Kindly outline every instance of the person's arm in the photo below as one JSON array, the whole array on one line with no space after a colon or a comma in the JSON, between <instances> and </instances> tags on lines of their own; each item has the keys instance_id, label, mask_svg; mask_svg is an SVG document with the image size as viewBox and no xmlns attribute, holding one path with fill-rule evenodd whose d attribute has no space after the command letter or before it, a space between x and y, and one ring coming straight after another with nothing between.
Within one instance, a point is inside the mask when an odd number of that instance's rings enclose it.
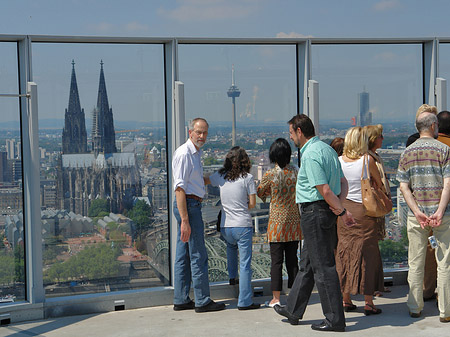
<instances>
[{"instance_id":1,"label":"person's arm","mask_svg":"<svg viewBox=\"0 0 450 337\"><path fill-rule=\"evenodd\" d=\"M407 204L420 224L423 229L425 228L423 227L429 226L429 218L420 210L414 197L409 187L409 184L405 182L400 182L400 189Z\"/></svg>"},{"instance_id":2,"label":"person's arm","mask_svg":"<svg viewBox=\"0 0 450 337\"><path fill-rule=\"evenodd\" d=\"M384 186L381 177L380 172L373 157L369 156L369 170L372 182L375 186L376 187L383 190L384 192Z\"/></svg>"},{"instance_id":3,"label":"person's arm","mask_svg":"<svg viewBox=\"0 0 450 337\"><path fill-rule=\"evenodd\" d=\"M207 185L211 184L211 180L210 179L208 175L208 177L204 176L204 184Z\"/></svg>"},{"instance_id":4,"label":"person's arm","mask_svg":"<svg viewBox=\"0 0 450 337\"><path fill-rule=\"evenodd\" d=\"M348 227L356 223L351 213L343 207L340 198L337 197L331 189L328 184L324 184L315 186L324 199L328 204L335 215L341 215L345 223Z\"/></svg>"},{"instance_id":5,"label":"person's arm","mask_svg":"<svg viewBox=\"0 0 450 337\"><path fill-rule=\"evenodd\" d=\"M430 215L430 226L435 227L437 227L441 225L443 216L444 216L445 211L450 199L450 177L448 178L444 178L444 185L441 196L439 204L438 209L431 217Z\"/></svg>"},{"instance_id":6,"label":"person's arm","mask_svg":"<svg viewBox=\"0 0 450 337\"><path fill-rule=\"evenodd\" d=\"M341 189L341 193L339 194L339 198L341 202L341 203L346 199L348 192L348 182L346 178L344 177L342 177L340 181Z\"/></svg>"},{"instance_id":7,"label":"person's arm","mask_svg":"<svg viewBox=\"0 0 450 337\"><path fill-rule=\"evenodd\" d=\"M250 209L254 208L256 205L256 194L251 194L249 195L249 199L248 208Z\"/></svg>"},{"instance_id":8,"label":"person's arm","mask_svg":"<svg viewBox=\"0 0 450 337\"><path fill-rule=\"evenodd\" d=\"M271 195L271 181L268 174L270 172L266 172L257 188L257 193L258 197L262 199L263 202L265 202L267 197Z\"/></svg>"},{"instance_id":9,"label":"person's arm","mask_svg":"<svg viewBox=\"0 0 450 337\"><path fill-rule=\"evenodd\" d=\"M182 242L188 242L191 232L191 230L187 208L186 195L185 191L180 187L179 187L175 190L175 194L177 205L178 210L181 218L180 233L180 238Z\"/></svg>"}]
</instances>

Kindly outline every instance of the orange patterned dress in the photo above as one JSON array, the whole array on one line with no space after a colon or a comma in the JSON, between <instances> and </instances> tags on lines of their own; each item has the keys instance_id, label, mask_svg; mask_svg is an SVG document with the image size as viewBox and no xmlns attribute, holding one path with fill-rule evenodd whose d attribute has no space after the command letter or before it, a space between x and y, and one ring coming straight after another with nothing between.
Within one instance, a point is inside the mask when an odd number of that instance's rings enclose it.
<instances>
[{"instance_id":1,"label":"orange patterned dress","mask_svg":"<svg viewBox=\"0 0 450 337\"><path fill-rule=\"evenodd\" d=\"M257 194L265 203L265 199L270 196L270 212L267 232L268 238L268 242L282 242L297 241L301 240L300 217L298 206L295 201L295 191L298 171L294 166L288 165L282 169L276 164L274 168L266 172L257 190Z\"/></svg>"}]
</instances>

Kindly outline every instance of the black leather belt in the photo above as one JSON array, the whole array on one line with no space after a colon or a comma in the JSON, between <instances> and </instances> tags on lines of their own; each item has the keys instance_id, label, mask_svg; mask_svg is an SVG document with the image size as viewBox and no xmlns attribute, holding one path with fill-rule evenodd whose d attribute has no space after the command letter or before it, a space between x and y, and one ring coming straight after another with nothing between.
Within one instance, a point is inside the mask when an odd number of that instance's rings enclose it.
<instances>
[{"instance_id":1,"label":"black leather belt","mask_svg":"<svg viewBox=\"0 0 450 337\"><path fill-rule=\"evenodd\" d=\"M326 204L328 203L324 200L316 200L318 201L309 202L301 203L301 206L304 207L310 206L310 205L318 203L318 204L322 204L322 203Z\"/></svg>"},{"instance_id":2,"label":"black leather belt","mask_svg":"<svg viewBox=\"0 0 450 337\"><path fill-rule=\"evenodd\" d=\"M203 199L195 195L191 194L186 194L186 198L189 199L193 199L197 201L202 202Z\"/></svg>"}]
</instances>

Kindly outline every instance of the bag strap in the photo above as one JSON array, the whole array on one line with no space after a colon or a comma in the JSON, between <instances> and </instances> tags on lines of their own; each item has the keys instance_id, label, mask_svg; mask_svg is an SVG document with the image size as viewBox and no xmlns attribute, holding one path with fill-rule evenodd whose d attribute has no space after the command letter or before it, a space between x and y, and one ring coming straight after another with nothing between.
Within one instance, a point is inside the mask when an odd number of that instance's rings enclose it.
<instances>
[{"instance_id":1,"label":"bag strap","mask_svg":"<svg viewBox=\"0 0 450 337\"><path fill-rule=\"evenodd\" d=\"M361 174L361 180L365 179L364 178L364 170L368 179L370 180L370 176L369 163L368 154L366 153L365 155L364 153L363 166Z\"/></svg>"}]
</instances>

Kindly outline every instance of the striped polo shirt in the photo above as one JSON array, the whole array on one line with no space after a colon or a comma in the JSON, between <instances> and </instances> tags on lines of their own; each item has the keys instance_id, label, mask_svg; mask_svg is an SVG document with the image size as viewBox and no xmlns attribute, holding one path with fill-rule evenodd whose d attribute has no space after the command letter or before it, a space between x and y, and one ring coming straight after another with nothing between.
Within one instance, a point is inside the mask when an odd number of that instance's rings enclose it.
<instances>
[{"instance_id":1,"label":"striped polo shirt","mask_svg":"<svg viewBox=\"0 0 450 337\"><path fill-rule=\"evenodd\" d=\"M438 207L443 187L444 178L450 178L450 148L446 145L430 137L420 138L404 150L400 158L397 174L397 181L404 183L408 183L414 197L421 211L429 216L435 213ZM450 208L448 205L444 215L450 215ZM413 215L410 210L409 215Z\"/></svg>"}]
</instances>

